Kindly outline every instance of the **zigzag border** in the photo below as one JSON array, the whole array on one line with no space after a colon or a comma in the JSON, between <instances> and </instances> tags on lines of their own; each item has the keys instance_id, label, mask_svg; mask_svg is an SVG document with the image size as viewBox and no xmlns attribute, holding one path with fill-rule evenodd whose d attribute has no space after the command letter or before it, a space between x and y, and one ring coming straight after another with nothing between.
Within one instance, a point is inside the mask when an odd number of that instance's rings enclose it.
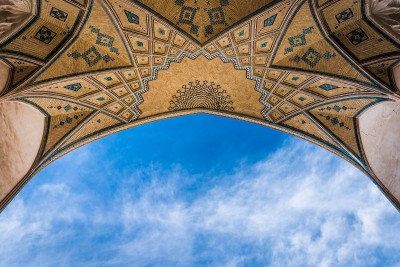
<instances>
[{"instance_id":1,"label":"zigzag border","mask_svg":"<svg viewBox=\"0 0 400 267\"><path fill-rule=\"evenodd\" d=\"M149 90L148 82L158 79L158 72L164 70L168 70L172 62L181 63L184 58L187 57L193 60L202 55L206 57L208 60L212 60L216 58L220 58L224 63L233 63L235 70L246 70L246 78L252 80L256 81L256 90L262 95L259 101L266 107L261 113L266 121L272 122L271 118L267 114L268 111L272 109L272 105L267 104L266 100L270 93L263 89L262 88L262 83L263 79L259 77L252 75L252 66L241 66L238 59L234 58L226 58L221 51L219 51L211 55L203 49L201 49L194 53L190 53L184 50L178 57L173 58L169 57L166 57L166 61L164 65L155 67L152 68L152 76L142 79L143 88L135 92L134 95L137 100L135 104L130 107L135 114L131 120L134 121L138 119L142 113L138 107L145 101L141 95Z\"/></svg>"}]
</instances>

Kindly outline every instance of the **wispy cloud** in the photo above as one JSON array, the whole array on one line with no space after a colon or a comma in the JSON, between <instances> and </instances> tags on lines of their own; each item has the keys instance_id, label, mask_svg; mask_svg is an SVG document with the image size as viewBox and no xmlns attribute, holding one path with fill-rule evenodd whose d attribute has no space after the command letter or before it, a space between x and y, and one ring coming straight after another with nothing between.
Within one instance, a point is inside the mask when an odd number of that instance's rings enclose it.
<instances>
[{"instance_id":1,"label":"wispy cloud","mask_svg":"<svg viewBox=\"0 0 400 267\"><path fill-rule=\"evenodd\" d=\"M78 265L91 266L400 266L400 239L396 237L400 231L400 215L384 197L372 182L354 167L328 152L307 143L290 138L284 146L266 159L252 166L239 165L234 174L216 177L194 176L178 166L168 170L154 166L136 171L132 165L121 168L109 162L109 171L105 174L92 168L101 160L101 153L86 152L80 160L79 173L88 174L85 186L76 182L82 179L79 175L67 172L71 183L65 182L65 173L60 173L50 182L41 185L31 195L17 198L0 217L0 266L74 266ZM99 184L107 184L106 179L114 181L112 193L99 190ZM87 185L97 183L95 191Z\"/></svg>"}]
</instances>

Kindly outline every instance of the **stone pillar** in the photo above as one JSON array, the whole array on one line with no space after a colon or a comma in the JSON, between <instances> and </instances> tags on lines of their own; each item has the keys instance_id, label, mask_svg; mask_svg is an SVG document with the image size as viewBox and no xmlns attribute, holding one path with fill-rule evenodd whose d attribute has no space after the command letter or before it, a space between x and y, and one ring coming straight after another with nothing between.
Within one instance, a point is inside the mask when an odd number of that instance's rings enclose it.
<instances>
[{"instance_id":1,"label":"stone pillar","mask_svg":"<svg viewBox=\"0 0 400 267\"><path fill-rule=\"evenodd\" d=\"M400 134L400 101L395 102L384 102L373 107L364 112L359 119L359 128L361 136L361 140L368 163L373 173L386 191L396 203L399 208L400 206Z\"/></svg>"},{"instance_id":2,"label":"stone pillar","mask_svg":"<svg viewBox=\"0 0 400 267\"><path fill-rule=\"evenodd\" d=\"M19 102L0 102L0 179L0 202L7 201L7 196L13 189L29 172L34 163L40 149L45 128L45 116L40 111L29 105Z\"/></svg>"}]
</instances>

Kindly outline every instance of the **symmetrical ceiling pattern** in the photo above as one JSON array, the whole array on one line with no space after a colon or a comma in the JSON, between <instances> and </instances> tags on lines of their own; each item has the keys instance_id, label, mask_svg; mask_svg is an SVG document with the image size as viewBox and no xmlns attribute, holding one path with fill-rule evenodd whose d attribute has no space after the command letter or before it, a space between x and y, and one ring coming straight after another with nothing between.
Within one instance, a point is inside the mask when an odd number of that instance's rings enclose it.
<instances>
[{"instance_id":1,"label":"symmetrical ceiling pattern","mask_svg":"<svg viewBox=\"0 0 400 267\"><path fill-rule=\"evenodd\" d=\"M357 119L363 111L380 102L399 100L399 90L392 69L400 63L400 45L398 37L372 21L368 16L371 12L369 2L362 0L353 1L341 0L253 0L249 1L229 0L168 0L164 1L148 0L20 0L4 4L23 14L23 23L9 23L10 27L0 33L0 68L4 81L0 83L0 101L18 101L27 103L45 114L47 125L39 154L26 179L58 157L77 147L108 134L153 120L184 114L203 112L238 118L267 125L294 134L323 146L350 161L369 175L373 176L363 151Z\"/></svg>"},{"instance_id":2,"label":"symmetrical ceiling pattern","mask_svg":"<svg viewBox=\"0 0 400 267\"><path fill-rule=\"evenodd\" d=\"M192 37L200 44L202 44L224 31L231 26L249 16L253 13L267 7L271 6L271 3L278 2L273 0L250 0L245 3L239 0L213 0L208 1L190 0L168 0L164 1L146 0L139 0L135 2L149 8ZM271 17L271 23L274 18Z\"/></svg>"}]
</instances>

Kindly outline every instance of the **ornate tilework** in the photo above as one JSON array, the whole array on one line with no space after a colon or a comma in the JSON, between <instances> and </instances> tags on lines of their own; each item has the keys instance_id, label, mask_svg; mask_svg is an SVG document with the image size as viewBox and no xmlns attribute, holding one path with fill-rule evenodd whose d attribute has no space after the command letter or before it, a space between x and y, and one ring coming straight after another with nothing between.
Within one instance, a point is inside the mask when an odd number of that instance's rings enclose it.
<instances>
[{"instance_id":1,"label":"ornate tilework","mask_svg":"<svg viewBox=\"0 0 400 267\"><path fill-rule=\"evenodd\" d=\"M255 53L260 54L270 53L271 52L276 40L276 36L268 36L261 39L256 40L255 43Z\"/></svg>"},{"instance_id":2,"label":"ornate tilework","mask_svg":"<svg viewBox=\"0 0 400 267\"><path fill-rule=\"evenodd\" d=\"M93 95L87 98L82 100L84 102L97 107L100 108L101 108L113 102L114 102L115 99L108 94L106 93L98 93L100 94Z\"/></svg>"},{"instance_id":3,"label":"ornate tilework","mask_svg":"<svg viewBox=\"0 0 400 267\"><path fill-rule=\"evenodd\" d=\"M116 60L108 54L101 55L94 45L82 53L82 54L75 50L74 52L66 54L69 57L71 57L77 60L80 58L84 59L87 64L91 67L95 66L101 59L106 63ZM114 42L114 37L101 33L100 30L90 25L91 32L97 34L95 44L106 47L110 47L110 52L114 54L119 55L118 48L113 46Z\"/></svg>"},{"instance_id":4,"label":"ornate tilework","mask_svg":"<svg viewBox=\"0 0 400 267\"><path fill-rule=\"evenodd\" d=\"M133 112L127 109L128 110L126 110L119 116L121 117L126 121L130 121L133 117L134 116Z\"/></svg>"},{"instance_id":5,"label":"ornate tilework","mask_svg":"<svg viewBox=\"0 0 400 267\"><path fill-rule=\"evenodd\" d=\"M114 58L107 54L103 56L100 53L96 48L97 47L92 46L84 52L82 54L75 50L74 52L70 53L67 54L68 57L72 57L73 59L77 60L81 58L91 67L95 66L100 60L102 60L106 63L116 60Z\"/></svg>"},{"instance_id":6,"label":"ornate tilework","mask_svg":"<svg viewBox=\"0 0 400 267\"><path fill-rule=\"evenodd\" d=\"M80 90L81 88L82 90L82 85L80 83L76 83L74 84L70 84L65 86L65 88L76 92Z\"/></svg>"},{"instance_id":7,"label":"ornate tilework","mask_svg":"<svg viewBox=\"0 0 400 267\"><path fill-rule=\"evenodd\" d=\"M351 9L349 8L341 12L335 16L337 21L339 22L337 23L341 23L350 19L353 17L354 17L354 15Z\"/></svg>"},{"instance_id":8,"label":"ornate tilework","mask_svg":"<svg viewBox=\"0 0 400 267\"><path fill-rule=\"evenodd\" d=\"M120 88L112 89L111 91L113 94L119 98L125 97L126 96L130 94L130 90L125 87L118 87Z\"/></svg>"},{"instance_id":9,"label":"ornate tilework","mask_svg":"<svg viewBox=\"0 0 400 267\"><path fill-rule=\"evenodd\" d=\"M54 38L57 34L53 31L45 26L41 26L43 27L36 33L35 38L40 41L46 44L49 44Z\"/></svg>"},{"instance_id":10,"label":"ornate tilework","mask_svg":"<svg viewBox=\"0 0 400 267\"><path fill-rule=\"evenodd\" d=\"M367 5L364 1L337 1L327 6L322 11L321 19L326 26L331 37L347 52L360 62L364 62L376 59L377 55L379 57L391 55L395 55L400 53L400 45L391 39L376 28L374 23L370 23L370 20L365 17L365 14L370 13L365 10Z\"/></svg>"},{"instance_id":11,"label":"ornate tilework","mask_svg":"<svg viewBox=\"0 0 400 267\"><path fill-rule=\"evenodd\" d=\"M294 2L295 1L282 1L282 3L277 3L274 7L259 15L256 20L256 36L270 33L275 31L281 28L284 20L287 14L290 10Z\"/></svg>"},{"instance_id":12,"label":"ornate tilework","mask_svg":"<svg viewBox=\"0 0 400 267\"><path fill-rule=\"evenodd\" d=\"M50 118L45 149L44 148L44 153L46 153L53 149L55 145L70 132L93 112L93 109L89 108L85 106L74 103L68 101L55 99L45 98L28 98L24 101L27 101L39 107L47 113Z\"/></svg>"},{"instance_id":13,"label":"ornate tilework","mask_svg":"<svg viewBox=\"0 0 400 267\"><path fill-rule=\"evenodd\" d=\"M264 22L264 27L267 27L273 25L275 22L275 20L277 16L277 14L276 14L272 15L272 16L265 19Z\"/></svg>"},{"instance_id":14,"label":"ornate tilework","mask_svg":"<svg viewBox=\"0 0 400 267\"><path fill-rule=\"evenodd\" d=\"M371 64L365 66L365 69L381 82L387 86L388 88L393 90L395 87L394 81L392 80L391 69L394 65L400 62L400 58L396 58L398 59L387 60L381 61Z\"/></svg>"},{"instance_id":15,"label":"ornate tilework","mask_svg":"<svg viewBox=\"0 0 400 267\"><path fill-rule=\"evenodd\" d=\"M312 32L314 29L314 27L312 26L308 28L303 30L301 34L289 37L288 40L290 47L287 47L285 50L285 55L293 52L293 48L302 46L307 45L307 42L306 35L312 33Z\"/></svg>"},{"instance_id":16,"label":"ornate tilework","mask_svg":"<svg viewBox=\"0 0 400 267\"><path fill-rule=\"evenodd\" d=\"M82 14L81 10L74 5L66 1L52 0L38 0L38 14L36 14L29 27L22 29L22 32L10 42L5 44L2 48L3 50L12 52L15 55L23 55L43 61L45 61L57 52L62 44L65 43L74 31L81 18Z\"/></svg>"},{"instance_id":17,"label":"ornate tilework","mask_svg":"<svg viewBox=\"0 0 400 267\"><path fill-rule=\"evenodd\" d=\"M279 102L280 104L282 100L277 97L273 95L270 95L267 100L267 101L270 105L275 106L279 104Z\"/></svg>"},{"instance_id":18,"label":"ornate tilework","mask_svg":"<svg viewBox=\"0 0 400 267\"><path fill-rule=\"evenodd\" d=\"M121 73L125 80L129 82L134 81L139 79L137 72L135 69L131 69L133 70L129 70L121 72Z\"/></svg>"},{"instance_id":19,"label":"ornate tilework","mask_svg":"<svg viewBox=\"0 0 400 267\"><path fill-rule=\"evenodd\" d=\"M303 133L327 144L339 150L341 150L338 146L328 135L323 129L313 122L310 118L303 114L300 114L293 117L291 117L280 123L281 124L285 126L287 126L301 133Z\"/></svg>"},{"instance_id":20,"label":"ornate tilework","mask_svg":"<svg viewBox=\"0 0 400 267\"><path fill-rule=\"evenodd\" d=\"M138 25L140 24L140 20L139 16L127 10L124 10L124 12L129 23L137 24Z\"/></svg>"},{"instance_id":21,"label":"ornate tilework","mask_svg":"<svg viewBox=\"0 0 400 267\"><path fill-rule=\"evenodd\" d=\"M279 107L278 105L278 110L286 116L290 115L299 111L300 110L296 107L292 105L287 103L288 102L283 102Z\"/></svg>"},{"instance_id":22,"label":"ornate tilework","mask_svg":"<svg viewBox=\"0 0 400 267\"><path fill-rule=\"evenodd\" d=\"M239 94L235 95L235 98L249 90L249 94L247 95L247 99L242 99L241 103L235 104L235 99L231 99L232 105L236 112L241 112L252 116L253 117L261 118L264 116L269 119L264 110L262 105L259 100L265 101L266 93L260 87L260 78L252 76L251 71L249 67L240 67L237 59L228 60L223 57L221 53L217 53L212 56L209 55L203 51L199 51L194 55L184 54L178 59L174 60L174 62L180 62L180 64L175 64L173 71L177 71L176 68L180 69L179 65L186 66L195 62L202 62L200 65L202 69L193 69L190 67L184 67L192 70L194 73L202 70L212 73L208 67L210 64L214 66L218 62L223 65L217 65L219 69L225 69L230 72L235 71L236 78L237 76L244 72L236 72L236 70L245 70L246 76L248 79L255 80L255 83L249 81L249 85L245 86L242 86L243 90ZM177 87L181 87L181 84L171 87L171 83L162 91L158 90L152 91L147 82L151 80L151 84L157 84L163 81L160 77L156 78L158 75L158 70L156 70L153 77L144 82L144 88L138 91L138 99L137 106L139 111L134 113L140 114L139 119L151 116L152 113L160 109L166 112L170 110L172 104L170 99L163 101L159 100L165 98L165 90L169 90L172 94L176 94ZM251 99L258 103L256 106L243 108L244 103ZM156 109L149 110L147 107L152 104L154 100L161 101ZM234 62L234 69L226 68L231 64L222 64L225 62ZM233 83L229 86L232 91L232 87L241 86L237 84ZM168 59L166 63L168 67L163 67L163 69L168 69L170 62ZM220 57L224 61L220 62L216 57ZM144 110L147 112L143 113L139 110ZM197 60L193 61L185 57ZM176 77L185 77L180 75ZM173 82L176 82L180 79L177 79ZM253 89L256 84L256 90ZM165 75L162 71L164 79ZM205 57L199 56L200 55L204 55ZM170 73L173 70L169 69ZM197 78L197 75L192 76ZM229 95L227 88L227 95Z\"/></svg>"},{"instance_id":23,"label":"ornate tilework","mask_svg":"<svg viewBox=\"0 0 400 267\"><path fill-rule=\"evenodd\" d=\"M249 0L245 1L233 0L213 0L209 1L187 0L167 0L163 1L151 0L137 0L137 1L159 13L171 22L179 27L191 36L198 44L205 43L211 38L225 30L230 26L259 9L273 1L274 0ZM273 21L271 17L271 24Z\"/></svg>"},{"instance_id":24,"label":"ornate tilework","mask_svg":"<svg viewBox=\"0 0 400 267\"><path fill-rule=\"evenodd\" d=\"M154 20L153 23L153 34L154 38L155 38L162 41L167 42L169 41L172 34L171 31L173 30L165 24L160 21L156 20Z\"/></svg>"},{"instance_id":25,"label":"ornate tilework","mask_svg":"<svg viewBox=\"0 0 400 267\"><path fill-rule=\"evenodd\" d=\"M178 22L178 26L181 23L190 24L188 25L193 25L193 22L197 12L200 9L186 6L183 5L181 11ZM196 24L195 26L197 26Z\"/></svg>"},{"instance_id":26,"label":"ornate tilework","mask_svg":"<svg viewBox=\"0 0 400 267\"><path fill-rule=\"evenodd\" d=\"M246 41L249 41L251 36L251 26L253 26L249 23L247 24L246 24L233 31L232 35L234 42L238 43Z\"/></svg>"},{"instance_id":27,"label":"ornate tilework","mask_svg":"<svg viewBox=\"0 0 400 267\"><path fill-rule=\"evenodd\" d=\"M275 80L275 81L279 79L284 73L283 71L275 70L269 70L267 76L268 79Z\"/></svg>"},{"instance_id":28,"label":"ornate tilework","mask_svg":"<svg viewBox=\"0 0 400 267\"><path fill-rule=\"evenodd\" d=\"M122 121L121 121L114 117L108 115L104 113L99 113L91 118L75 133L63 144L62 143L62 148L68 147L95 135L110 128L115 127L122 125Z\"/></svg>"},{"instance_id":29,"label":"ornate tilework","mask_svg":"<svg viewBox=\"0 0 400 267\"><path fill-rule=\"evenodd\" d=\"M328 91L336 89L337 89L340 87L330 84L325 83L321 85L318 87L324 90Z\"/></svg>"},{"instance_id":30,"label":"ornate tilework","mask_svg":"<svg viewBox=\"0 0 400 267\"><path fill-rule=\"evenodd\" d=\"M380 100L381 99L367 98L361 99L359 98L341 101L337 101L329 104L325 104L311 110L310 109L310 114L326 128L330 132L337 138L346 145L347 148L361 160L362 160L362 153L360 145L359 145L357 128L356 123L356 117L363 109Z\"/></svg>"},{"instance_id":31,"label":"ornate tilework","mask_svg":"<svg viewBox=\"0 0 400 267\"><path fill-rule=\"evenodd\" d=\"M360 93L372 93L373 91L355 86L349 85L342 82L339 82L326 79L321 79L313 83L303 89L305 91L307 91L324 98L328 98L339 97L351 94Z\"/></svg>"},{"instance_id":32,"label":"ornate tilework","mask_svg":"<svg viewBox=\"0 0 400 267\"><path fill-rule=\"evenodd\" d=\"M323 37L323 33L321 32L312 12L310 8L309 2L305 1L299 8L290 23L280 42L279 47L273 58L272 67L290 69L294 69L315 72L315 73L331 75L374 86L369 77L360 70L355 67L344 55L337 51L335 47L327 40ZM298 31L300 25L302 30Z\"/></svg>"},{"instance_id":33,"label":"ornate tilework","mask_svg":"<svg viewBox=\"0 0 400 267\"><path fill-rule=\"evenodd\" d=\"M329 60L336 56L336 54L332 54L328 51L327 51L323 54L321 54L310 47L306 52L306 53L301 56L297 55L294 57L290 59L290 61L300 63L298 62L302 61L306 63L313 68L319 63L321 59L325 59L327 61L331 61Z\"/></svg>"},{"instance_id":34,"label":"ornate tilework","mask_svg":"<svg viewBox=\"0 0 400 267\"><path fill-rule=\"evenodd\" d=\"M293 92L293 90L289 88L282 86L280 86L274 90L274 94L280 97L280 98L284 98L286 97Z\"/></svg>"},{"instance_id":35,"label":"ornate tilework","mask_svg":"<svg viewBox=\"0 0 400 267\"><path fill-rule=\"evenodd\" d=\"M283 83L294 87L298 87L303 84L306 80L310 78L311 77L306 75L294 73L289 73L286 78L282 81Z\"/></svg>"},{"instance_id":36,"label":"ornate tilework","mask_svg":"<svg viewBox=\"0 0 400 267\"><path fill-rule=\"evenodd\" d=\"M391 94L373 83L372 76L388 86L392 84L390 69L399 59L383 34L372 28L363 18L360 2L316 0L321 9L315 10L313 1L276 1L275 5L227 29L257 6L261 7L271 0L221 0L209 1L187 0L139 0L158 6L157 10L195 39L190 41L188 36L169 24L159 15L135 4L138 0L80 1L71 6L71 1L41 0L37 15L26 28L21 27L21 34L2 46L1 67L12 71L5 82L16 89L16 100L28 97L26 101L48 113L48 135L44 137L46 153L40 161L45 162L80 145L117 130L159 118L190 113L189 109L216 114L235 116L261 123L274 123L309 140L316 140L321 144L360 164L367 170L358 141L356 118L362 109L378 101L377 97ZM337 44L357 48L353 54L340 51ZM384 60L370 56L375 49L377 55L385 54ZM4 91L11 100L14 92L7 87ZM20 86L32 76L36 83ZM368 59L359 67L353 62ZM324 31L334 25L329 37ZM330 10L329 21L325 21L326 10ZM22 38L27 39L32 46L28 47ZM237 7L250 7L246 11ZM74 31L75 23L80 32ZM61 46L68 40L68 47ZM338 39L335 44L330 37Z\"/></svg>"},{"instance_id":37,"label":"ornate tilework","mask_svg":"<svg viewBox=\"0 0 400 267\"><path fill-rule=\"evenodd\" d=\"M121 84L122 82L118 76L114 73L104 73L106 74L102 74L94 76L93 77L96 81L97 82L104 86L105 88L109 88L114 87Z\"/></svg>"},{"instance_id":38,"label":"ornate tilework","mask_svg":"<svg viewBox=\"0 0 400 267\"><path fill-rule=\"evenodd\" d=\"M354 30L346 35L349 40L350 40L353 45L357 45L365 41L369 38L365 32L360 28L358 28Z\"/></svg>"},{"instance_id":39,"label":"ornate tilework","mask_svg":"<svg viewBox=\"0 0 400 267\"><path fill-rule=\"evenodd\" d=\"M68 13L65 12L61 10L54 7L53 6L50 12L50 16L61 21L65 22L68 16Z\"/></svg>"},{"instance_id":40,"label":"ornate tilework","mask_svg":"<svg viewBox=\"0 0 400 267\"><path fill-rule=\"evenodd\" d=\"M149 15L143 10L136 6L127 3L123 1L109 1L121 25L124 30L148 36L149 30Z\"/></svg>"},{"instance_id":41,"label":"ornate tilework","mask_svg":"<svg viewBox=\"0 0 400 267\"><path fill-rule=\"evenodd\" d=\"M222 89L220 85L216 85L214 82L202 81L204 82L197 81L195 82L191 82L187 85L183 85L181 89L177 90L177 94L172 96L171 102L170 111L187 110L185 109L201 108L212 109L224 111L234 111L232 104L231 97L227 95L227 91Z\"/></svg>"},{"instance_id":42,"label":"ornate tilework","mask_svg":"<svg viewBox=\"0 0 400 267\"><path fill-rule=\"evenodd\" d=\"M283 118L282 114L275 109L275 110L269 112L268 114L272 121L275 122L276 122L282 119Z\"/></svg>"},{"instance_id":43,"label":"ornate tilework","mask_svg":"<svg viewBox=\"0 0 400 267\"><path fill-rule=\"evenodd\" d=\"M123 105L118 102L116 103L114 103L106 108L106 110L116 115L120 114L123 111L125 107Z\"/></svg>"},{"instance_id":44,"label":"ornate tilework","mask_svg":"<svg viewBox=\"0 0 400 267\"><path fill-rule=\"evenodd\" d=\"M12 76L11 87L17 86L19 84L24 81L34 73L39 67L40 66L36 64L25 60L7 57L4 57L5 61L9 63L12 67L13 74Z\"/></svg>"},{"instance_id":45,"label":"ornate tilework","mask_svg":"<svg viewBox=\"0 0 400 267\"><path fill-rule=\"evenodd\" d=\"M310 95L306 94L302 92L299 92L297 93L289 99L290 102L302 108L308 107L309 106L314 105L319 102L321 102L321 101Z\"/></svg>"},{"instance_id":46,"label":"ornate tilework","mask_svg":"<svg viewBox=\"0 0 400 267\"><path fill-rule=\"evenodd\" d=\"M132 66L130 57L122 39L112 21L99 2L95 1L91 10L90 16L84 27L72 44L38 77L36 81L41 81L67 76L72 74L93 72L94 71L112 69L122 67L128 67ZM69 67L74 65L74 68Z\"/></svg>"},{"instance_id":47,"label":"ornate tilework","mask_svg":"<svg viewBox=\"0 0 400 267\"><path fill-rule=\"evenodd\" d=\"M42 94L47 95L51 94L58 95L65 97L68 97L72 99L77 99L96 93L101 90L89 82L85 80L81 79L75 79L73 80L58 81L39 88L34 91L37 94Z\"/></svg>"}]
</instances>

